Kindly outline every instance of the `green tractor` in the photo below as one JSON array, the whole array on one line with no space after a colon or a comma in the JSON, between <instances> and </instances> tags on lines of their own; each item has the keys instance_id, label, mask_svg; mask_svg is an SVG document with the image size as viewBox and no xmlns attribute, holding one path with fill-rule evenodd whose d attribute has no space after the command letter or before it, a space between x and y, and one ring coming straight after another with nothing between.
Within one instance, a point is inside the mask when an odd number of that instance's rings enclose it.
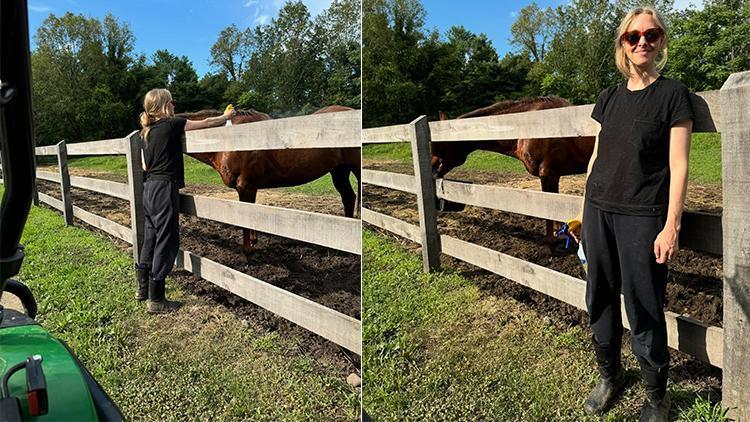
<instances>
[{"instance_id":1,"label":"green tractor","mask_svg":"<svg viewBox=\"0 0 750 422\"><path fill-rule=\"evenodd\" d=\"M0 307L0 421L45 420L66 421L123 420L122 415L117 407L63 341L55 338L35 321L36 304L32 293L24 284L10 278L19 274L24 255L23 248L19 243L31 205L35 172L33 142L27 0L1 0L0 5L0 149L2 156L4 193L0 207L0 298L4 293L16 296L22 304L25 312Z\"/></svg>"}]
</instances>

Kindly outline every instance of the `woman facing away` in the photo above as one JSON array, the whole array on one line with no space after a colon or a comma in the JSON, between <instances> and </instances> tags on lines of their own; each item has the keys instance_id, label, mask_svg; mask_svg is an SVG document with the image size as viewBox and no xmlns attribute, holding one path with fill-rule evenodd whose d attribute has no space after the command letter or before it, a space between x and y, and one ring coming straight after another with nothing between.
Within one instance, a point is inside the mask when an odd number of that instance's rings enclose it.
<instances>
[{"instance_id":1,"label":"woman facing away","mask_svg":"<svg viewBox=\"0 0 750 422\"><path fill-rule=\"evenodd\" d=\"M223 115L199 121L190 121L174 115L175 102L167 89L152 89L145 95L143 104L144 110L140 116L141 130L140 135L144 142L143 158L144 174L143 200L145 217L144 226L144 240L136 270L137 289L135 298L140 301L147 300L147 313L163 313L173 311L181 306L180 302L166 300L165 295L165 278L170 273L179 249L179 189L184 187L184 176L183 151L181 139L185 131L221 126L235 114L234 110L228 109Z\"/></svg>"},{"instance_id":2,"label":"woman facing away","mask_svg":"<svg viewBox=\"0 0 750 422\"><path fill-rule=\"evenodd\" d=\"M582 222L580 233L571 233L581 242L588 262L586 300L600 380L585 402L584 410L590 414L603 414L615 403L626 383L621 365L621 351L623 330L620 307L620 294L624 295L624 306L631 327L632 349L639 363L647 397L639 421L667 421L671 404L667 389L669 358L664 310L668 263L678 251L678 239L687 185L688 159L693 113L687 88L680 82L663 77L658 72L667 60L668 34L660 16L654 9L645 7L633 10L622 19L615 44L616 65L627 80L600 93L591 117L602 125L589 164L583 208L576 219Z\"/></svg>"}]
</instances>

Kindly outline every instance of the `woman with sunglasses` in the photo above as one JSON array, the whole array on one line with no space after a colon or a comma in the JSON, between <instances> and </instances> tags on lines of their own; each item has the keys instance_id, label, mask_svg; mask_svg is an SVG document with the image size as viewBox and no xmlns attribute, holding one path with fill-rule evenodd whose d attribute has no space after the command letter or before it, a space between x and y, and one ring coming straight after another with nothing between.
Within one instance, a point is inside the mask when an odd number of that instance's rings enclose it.
<instances>
[{"instance_id":1,"label":"woman with sunglasses","mask_svg":"<svg viewBox=\"0 0 750 422\"><path fill-rule=\"evenodd\" d=\"M589 165L583 208L577 219L582 222L580 237L588 263L586 298L600 380L585 402L585 411L590 414L603 414L614 404L626 383L621 365L622 325L619 294L624 295L624 306L631 329L632 350L639 363L647 397L640 416L640 421L667 421L671 401L666 389L669 358L664 310L668 263L678 251L678 238L687 184L688 157L693 115L688 90L682 83L660 76L659 69L666 63L668 36L659 14L652 8L638 8L627 14L620 24L615 44L616 65L627 80L602 91L591 115L602 126Z\"/></svg>"},{"instance_id":2,"label":"woman with sunglasses","mask_svg":"<svg viewBox=\"0 0 750 422\"><path fill-rule=\"evenodd\" d=\"M165 279L171 270L179 249L179 189L184 187L184 176L182 138L185 131L220 126L226 123L235 113L233 109L228 108L223 115L199 121L190 121L174 115L175 102L167 89L153 89L145 95L143 104L144 110L140 116L141 130L140 135L144 142L143 156L144 180L143 198L145 219L144 224L144 240L136 270L137 288L136 299L140 301L148 299L147 308L148 313L165 313L177 309L181 304L175 301L170 301L165 298Z\"/></svg>"}]
</instances>

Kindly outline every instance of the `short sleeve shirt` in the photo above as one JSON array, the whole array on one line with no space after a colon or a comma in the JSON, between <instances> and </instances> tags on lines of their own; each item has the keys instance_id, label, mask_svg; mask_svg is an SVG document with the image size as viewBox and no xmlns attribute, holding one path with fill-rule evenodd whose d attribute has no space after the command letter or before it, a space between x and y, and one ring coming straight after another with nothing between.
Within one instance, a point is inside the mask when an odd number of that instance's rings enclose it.
<instances>
[{"instance_id":1,"label":"short sleeve shirt","mask_svg":"<svg viewBox=\"0 0 750 422\"><path fill-rule=\"evenodd\" d=\"M687 88L681 82L661 76L646 88L635 91L627 90L626 82L601 91L591 116L601 124L597 157L586 184L586 198L592 205L606 211L630 215L663 215L667 212L670 179L669 166L670 130L676 123L694 116Z\"/></svg>"},{"instance_id":2,"label":"short sleeve shirt","mask_svg":"<svg viewBox=\"0 0 750 422\"><path fill-rule=\"evenodd\" d=\"M160 120L152 125L144 149L144 160L146 167L146 172L144 176L144 181L150 178L165 178L174 181L180 188L184 187L184 165L182 139L187 119L180 117L174 117Z\"/></svg>"}]
</instances>

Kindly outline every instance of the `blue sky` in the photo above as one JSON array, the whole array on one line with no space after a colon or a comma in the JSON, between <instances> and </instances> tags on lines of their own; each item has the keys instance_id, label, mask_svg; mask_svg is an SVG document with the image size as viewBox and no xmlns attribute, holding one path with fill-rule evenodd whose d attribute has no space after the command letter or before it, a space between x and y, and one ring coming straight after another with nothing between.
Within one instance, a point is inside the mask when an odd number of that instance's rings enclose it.
<instances>
[{"instance_id":1,"label":"blue sky","mask_svg":"<svg viewBox=\"0 0 750 422\"><path fill-rule=\"evenodd\" d=\"M473 33L483 33L488 36L500 57L504 56L508 52L513 51L516 47L510 45L510 28L522 8L533 2L529 0L499 1L495 0L464 0L460 2L453 0L421 0L427 14L425 26L430 29L438 29L442 35L453 25L462 25ZM549 7L556 7L562 4L568 3L568 0L537 0L536 4L542 8ZM675 9L686 9L691 3L702 5L702 0L675 0L674 5Z\"/></svg>"},{"instance_id":2,"label":"blue sky","mask_svg":"<svg viewBox=\"0 0 750 422\"><path fill-rule=\"evenodd\" d=\"M102 19L109 11L120 20L129 24L136 38L135 51L150 56L158 49L166 49L179 56L185 55L191 60L200 77L211 70L208 63L211 45L216 41L220 30L234 23L243 28L267 22L276 15L285 0L119 0L107 1L85 0L29 0L29 16L33 47L33 35L46 17L51 13L59 15L69 12ZM509 44L510 28L519 10L529 4L530 0L499 1L495 0L464 0L457 6L456 0L421 0L427 12L426 27L439 29L442 34L453 25L462 25L472 32L487 34L501 57L514 48ZM331 0L303 0L314 17L330 5ZM569 0L540 0L536 3L542 7L555 7ZM683 9L690 3L702 4L702 0L675 0L675 8Z\"/></svg>"},{"instance_id":3,"label":"blue sky","mask_svg":"<svg viewBox=\"0 0 750 422\"><path fill-rule=\"evenodd\" d=\"M106 1L84 0L29 0L29 18L33 49L36 30L50 13L62 15L69 11L73 13L102 19L109 11L121 21L129 24L136 40L135 51L150 56L158 49L166 49L178 56L185 55L191 60L200 77L211 70L208 62L210 55L210 47L216 40L220 31L233 23L242 29L269 21L276 16L284 0L191 0L187 1L171 0L122 0ZM330 5L331 0L303 0L314 17Z\"/></svg>"}]
</instances>

